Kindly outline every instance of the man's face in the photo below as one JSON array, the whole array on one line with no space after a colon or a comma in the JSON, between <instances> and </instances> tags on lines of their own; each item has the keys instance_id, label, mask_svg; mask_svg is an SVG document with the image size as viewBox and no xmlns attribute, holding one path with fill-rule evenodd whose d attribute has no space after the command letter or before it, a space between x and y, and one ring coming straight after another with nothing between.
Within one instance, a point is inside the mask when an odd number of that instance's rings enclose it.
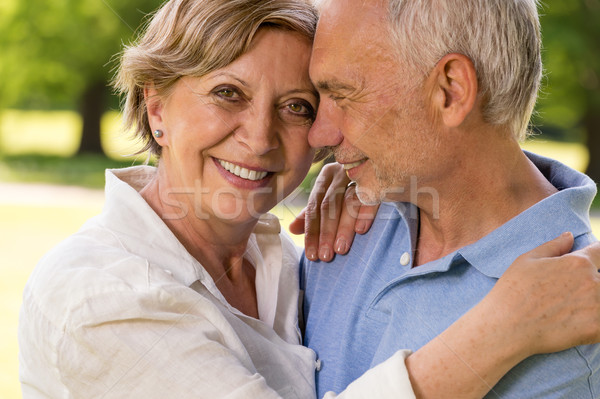
<instances>
[{"instance_id":1,"label":"man's face","mask_svg":"<svg viewBox=\"0 0 600 399\"><path fill-rule=\"evenodd\" d=\"M344 165L350 178L358 183L359 198L366 203L375 203L381 200L408 200L410 176L426 176L423 170L429 164L427 155L437 144L427 125L427 116L420 82L407 74L408 70L394 49L389 30L387 0L366 1L362 0L336 0L328 2L322 11L313 48L310 69L310 75L320 94L320 103L316 120L309 134L309 142L314 147L332 146L337 161Z\"/></svg>"}]
</instances>

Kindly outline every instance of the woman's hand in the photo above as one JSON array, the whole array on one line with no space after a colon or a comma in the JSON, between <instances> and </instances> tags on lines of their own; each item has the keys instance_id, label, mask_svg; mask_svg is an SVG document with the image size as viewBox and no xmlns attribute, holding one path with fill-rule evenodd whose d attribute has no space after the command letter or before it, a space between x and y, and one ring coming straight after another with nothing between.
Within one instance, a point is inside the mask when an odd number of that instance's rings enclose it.
<instances>
[{"instance_id":1,"label":"woman's hand","mask_svg":"<svg viewBox=\"0 0 600 399\"><path fill-rule=\"evenodd\" d=\"M324 166L318 176L309 198L307 206L288 227L293 234L305 234L305 251L307 259L312 260L332 261L334 254L347 254L354 239L355 233L364 234L370 229L379 207L362 205L356 195L355 185L348 186L350 181L342 167L339 163L332 163Z\"/></svg>"},{"instance_id":2,"label":"woman's hand","mask_svg":"<svg viewBox=\"0 0 600 399\"><path fill-rule=\"evenodd\" d=\"M559 237L519 257L507 270L483 301L489 301L494 310L500 312L513 321L516 334L515 338L523 349L530 348L527 355L560 351L578 345L600 342L600 275L597 271L600 267L600 242L569 254L573 244L573 236L569 233L565 233Z\"/></svg>"},{"instance_id":3,"label":"woman's hand","mask_svg":"<svg viewBox=\"0 0 600 399\"><path fill-rule=\"evenodd\" d=\"M484 299L437 337L407 358L406 363L414 391L418 398L481 398L497 383L502 376L524 359L534 354L556 352L578 345L600 342L600 244L596 243L569 254L573 244L573 237L569 232L517 258Z\"/></svg>"}]
</instances>

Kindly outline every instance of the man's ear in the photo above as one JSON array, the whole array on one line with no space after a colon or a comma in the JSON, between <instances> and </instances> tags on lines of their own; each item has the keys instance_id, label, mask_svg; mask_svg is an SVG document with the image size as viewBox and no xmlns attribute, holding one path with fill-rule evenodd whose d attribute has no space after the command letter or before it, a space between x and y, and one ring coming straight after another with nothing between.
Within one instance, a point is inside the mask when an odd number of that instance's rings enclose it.
<instances>
[{"instance_id":1,"label":"man's ear","mask_svg":"<svg viewBox=\"0 0 600 399\"><path fill-rule=\"evenodd\" d=\"M147 83L144 88L144 97L146 105L146 110L150 126L153 131L158 130L164 130L163 121L163 102L161 96L159 96L157 91L152 83Z\"/></svg>"},{"instance_id":2,"label":"man's ear","mask_svg":"<svg viewBox=\"0 0 600 399\"><path fill-rule=\"evenodd\" d=\"M473 109L477 98L478 90L477 74L474 66L471 60L462 54L452 53L443 57L437 64L430 75L430 105L435 114L448 127L457 127L463 123L467 116Z\"/></svg>"}]
</instances>

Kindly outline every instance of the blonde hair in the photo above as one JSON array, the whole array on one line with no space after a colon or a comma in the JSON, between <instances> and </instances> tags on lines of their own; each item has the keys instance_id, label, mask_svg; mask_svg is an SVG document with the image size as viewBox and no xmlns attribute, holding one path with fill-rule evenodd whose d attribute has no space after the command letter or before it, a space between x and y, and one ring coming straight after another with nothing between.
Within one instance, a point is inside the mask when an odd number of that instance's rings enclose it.
<instances>
[{"instance_id":1,"label":"blonde hair","mask_svg":"<svg viewBox=\"0 0 600 399\"><path fill-rule=\"evenodd\" d=\"M508 126L517 141L526 137L529 120L534 108L542 75L541 40L537 0L388 0L393 34L400 55L414 66L416 73L425 76L444 55L451 53L459 53L471 58L477 72L480 95L483 101L483 117L487 123Z\"/></svg>"},{"instance_id":2,"label":"blonde hair","mask_svg":"<svg viewBox=\"0 0 600 399\"><path fill-rule=\"evenodd\" d=\"M134 130L136 135L143 141L144 147L140 152L148 151L159 157L162 149L153 139L148 119L144 95L144 87L151 82L160 95L167 95L178 79L184 76L201 76L228 65L247 51L257 31L262 27L271 27L298 32L312 41L317 24L317 12L308 1L300 0L169 0L153 15L147 27L135 44L125 47L121 57L121 64L113 83L117 91L124 96L123 113L125 128Z\"/></svg>"}]
</instances>

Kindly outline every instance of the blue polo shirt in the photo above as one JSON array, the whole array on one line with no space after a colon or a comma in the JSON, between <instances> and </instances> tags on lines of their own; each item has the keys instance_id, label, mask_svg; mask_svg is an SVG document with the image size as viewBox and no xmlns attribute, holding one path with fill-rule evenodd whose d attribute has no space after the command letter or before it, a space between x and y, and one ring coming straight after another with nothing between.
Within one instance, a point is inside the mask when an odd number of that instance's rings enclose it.
<instances>
[{"instance_id":1,"label":"blue polo shirt","mask_svg":"<svg viewBox=\"0 0 600 399\"><path fill-rule=\"evenodd\" d=\"M369 233L356 238L348 255L336 257L332 263L311 262L304 258L301 263L301 284L304 294L305 345L316 351L322 366L316 375L318 398L330 390L338 392L369 369L403 348L416 350L438 335L485 296L499 278L518 256L570 230L575 236L575 250L594 242L589 220L589 208L596 191L596 184L586 176L556 161L526 153L546 177L559 191L528 209L478 241L440 259L412 269L418 223L418 209L406 203L383 204ZM600 345L587 345L556 353L530 357L511 370L493 389L488 396L496 398L600 398Z\"/></svg>"}]
</instances>

